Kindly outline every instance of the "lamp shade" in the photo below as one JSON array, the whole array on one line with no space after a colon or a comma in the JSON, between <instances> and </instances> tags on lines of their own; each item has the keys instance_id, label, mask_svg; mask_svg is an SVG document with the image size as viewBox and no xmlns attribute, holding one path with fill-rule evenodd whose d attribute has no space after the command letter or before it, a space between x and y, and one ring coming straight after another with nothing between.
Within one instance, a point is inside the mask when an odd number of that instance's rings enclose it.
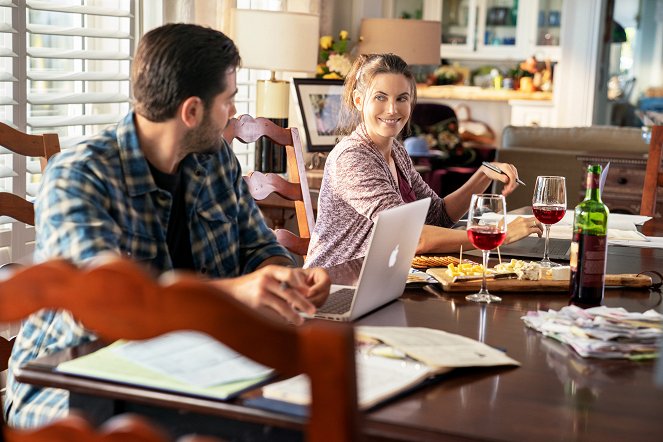
<instances>
[{"instance_id":1,"label":"lamp shade","mask_svg":"<svg viewBox=\"0 0 663 442\"><path fill-rule=\"evenodd\" d=\"M388 19L374 18L361 20L358 50L360 54L385 53L393 53L400 56L410 65L422 65L427 64L436 65L440 64L441 22L437 21L431 21L404 19Z\"/></svg>"},{"instance_id":2,"label":"lamp shade","mask_svg":"<svg viewBox=\"0 0 663 442\"><path fill-rule=\"evenodd\" d=\"M279 71L314 72L317 64L319 26L319 16L310 14L257 10L233 9L231 17L231 36L239 49L243 67Z\"/></svg>"}]
</instances>

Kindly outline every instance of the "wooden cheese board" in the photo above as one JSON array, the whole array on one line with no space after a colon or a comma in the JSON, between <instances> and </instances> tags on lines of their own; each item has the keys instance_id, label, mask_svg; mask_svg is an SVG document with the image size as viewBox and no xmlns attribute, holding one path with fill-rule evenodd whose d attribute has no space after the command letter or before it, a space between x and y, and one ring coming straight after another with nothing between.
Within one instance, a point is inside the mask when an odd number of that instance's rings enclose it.
<instances>
[{"instance_id":1,"label":"wooden cheese board","mask_svg":"<svg viewBox=\"0 0 663 442\"><path fill-rule=\"evenodd\" d=\"M569 280L549 280L547 279L535 281L529 280L505 279L488 279L487 283L489 291L493 292L564 292L569 290ZM481 285L481 280L453 282L453 277L447 275L447 268L431 268L425 271L439 281L443 291L452 292L468 292L477 291ZM646 288L650 287L652 283L651 277L646 275L626 274L608 274L605 279L606 281L606 287L624 287Z\"/></svg>"}]
</instances>

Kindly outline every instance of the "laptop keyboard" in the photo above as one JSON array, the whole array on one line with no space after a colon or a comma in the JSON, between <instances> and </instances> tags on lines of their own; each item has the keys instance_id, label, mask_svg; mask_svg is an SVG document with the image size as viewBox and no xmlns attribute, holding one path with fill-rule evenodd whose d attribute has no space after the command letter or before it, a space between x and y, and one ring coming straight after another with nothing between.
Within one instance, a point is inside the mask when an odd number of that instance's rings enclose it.
<instances>
[{"instance_id":1,"label":"laptop keyboard","mask_svg":"<svg viewBox=\"0 0 663 442\"><path fill-rule=\"evenodd\" d=\"M317 313L332 314L344 314L350 310L355 293L355 289L348 288L344 288L330 294L329 298L327 300L317 311Z\"/></svg>"}]
</instances>

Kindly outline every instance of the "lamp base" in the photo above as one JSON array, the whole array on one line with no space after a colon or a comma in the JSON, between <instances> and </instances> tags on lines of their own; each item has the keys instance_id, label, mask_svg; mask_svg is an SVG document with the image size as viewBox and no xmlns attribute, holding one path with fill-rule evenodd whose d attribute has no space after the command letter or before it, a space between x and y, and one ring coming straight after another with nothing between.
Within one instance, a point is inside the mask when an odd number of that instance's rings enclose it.
<instances>
[{"instance_id":1,"label":"lamp base","mask_svg":"<svg viewBox=\"0 0 663 442\"><path fill-rule=\"evenodd\" d=\"M287 169L287 160L284 146L272 142L271 140L262 137L255 142L255 155L254 170L262 172L285 173ZM280 127L288 127L288 118L268 118Z\"/></svg>"},{"instance_id":2,"label":"lamp base","mask_svg":"<svg viewBox=\"0 0 663 442\"><path fill-rule=\"evenodd\" d=\"M273 72L270 80L261 80L257 81L256 90L256 116L267 118L276 124L281 127L288 127L289 88L290 84L286 81L276 80ZM255 165L254 170L264 172L285 173L287 165L285 152L285 148L268 140L263 137L255 142Z\"/></svg>"}]
</instances>

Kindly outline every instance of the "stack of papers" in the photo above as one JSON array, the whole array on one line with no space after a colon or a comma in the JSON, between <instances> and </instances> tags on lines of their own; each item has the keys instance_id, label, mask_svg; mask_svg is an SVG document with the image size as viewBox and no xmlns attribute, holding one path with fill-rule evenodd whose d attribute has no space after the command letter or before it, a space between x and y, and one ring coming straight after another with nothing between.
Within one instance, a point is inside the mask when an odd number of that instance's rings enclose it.
<instances>
[{"instance_id":1,"label":"stack of papers","mask_svg":"<svg viewBox=\"0 0 663 442\"><path fill-rule=\"evenodd\" d=\"M653 310L642 313L631 313L622 308L611 308L603 306L585 309L574 306L567 306L558 311L553 310L530 312L522 318L527 326L571 346L580 356L607 359L614 358L645 359L658 357L658 340L663 334L663 315Z\"/></svg>"},{"instance_id":2,"label":"stack of papers","mask_svg":"<svg viewBox=\"0 0 663 442\"><path fill-rule=\"evenodd\" d=\"M356 357L359 408L366 409L421 384L427 379L446 372L457 367L520 365L517 361L507 356L501 351L472 339L438 330L412 327L395 327L361 326L355 329L359 345ZM300 375L295 377L263 387L263 394L265 398L301 405L308 405L310 401L310 384L307 375Z\"/></svg>"}]
</instances>

